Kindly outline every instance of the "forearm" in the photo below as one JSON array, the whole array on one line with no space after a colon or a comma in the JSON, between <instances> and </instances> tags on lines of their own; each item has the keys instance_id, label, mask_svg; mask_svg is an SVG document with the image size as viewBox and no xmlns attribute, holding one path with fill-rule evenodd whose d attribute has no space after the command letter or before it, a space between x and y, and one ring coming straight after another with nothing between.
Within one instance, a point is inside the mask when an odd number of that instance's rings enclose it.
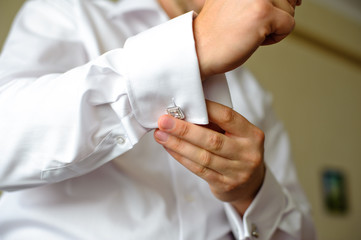
<instances>
[{"instance_id":1,"label":"forearm","mask_svg":"<svg viewBox=\"0 0 361 240\"><path fill-rule=\"evenodd\" d=\"M2 145L0 174L1 190L13 190L55 182L84 174L111 160L132 148L149 129L156 127L157 117L165 113L165 109L173 104L172 99L186 112L187 120L202 123L207 122L203 91L200 79L191 26L193 17L191 13L182 18L171 22L129 40L124 49L116 49L78 67L80 62L87 62L87 59L72 58L72 54L81 54L83 47L81 42L74 44L74 39L68 42L62 39L63 35L53 36L50 41L39 34L33 34L31 30L15 27L1 58L1 79L0 110L3 116L0 120L2 132L0 139ZM59 55L58 45L62 45L61 57L58 62L49 61L43 56ZM21 48L12 42L13 38L19 39L19 35L28 39ZM169 43L166 48L164 44L149 45L149 41L155 41L160 38ZM169 31L179 31L182 39L169 33ZM18 56L19 52L26 52L22 60ZM154 57L161 54L162 58ZM66 73L53 73L62 71Z\"/></svg>"},{"instance_id":2,"label":"forearm","mask_svg":"<svg viewBox=\"0 0 361 240\"><path fill-rule=\"evenodd\" d=\"M0 126L2 134L0 139L1 145L1 186L4 190L30 186L58 181L90 171L96 167L110 160L131 147L131 142L127 142L120 147L117 143L118 138L129 135L121 124L121 120L112 105L116 102L125 106L127 102L120 75L110 68L105 68L101 66L106 56L83 66L71 70L63 74L48 74L38 78L25 77L26 73L19 71L8 84L2 86L2 92L0 96L0 110L3 115ZM79 167L87 162L88 167ZM103 74L106 70L108 74ZM124 113L123 118L127 115Z\"/></svg>"}]
</instances>

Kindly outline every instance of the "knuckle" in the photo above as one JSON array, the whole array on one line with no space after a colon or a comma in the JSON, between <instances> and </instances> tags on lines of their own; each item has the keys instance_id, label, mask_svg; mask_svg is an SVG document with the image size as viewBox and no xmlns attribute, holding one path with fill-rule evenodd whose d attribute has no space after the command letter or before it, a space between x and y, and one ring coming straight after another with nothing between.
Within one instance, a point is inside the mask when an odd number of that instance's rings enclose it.
<instances>
[{"instance_id":1,"label":"knuckle","mask_svg":"<svg viewBox=\"0 0 361 240\"><path fill-rule=\"evenodd\" d=\"M189 132L190 129L188 124L184 123L183 122L180 126L179 131L178 133L180 137L182 137L186 136Z\"/></svg>"},{"instance_id":2,"label":"knuckle","mask_svg":"<svg viewBox=\"0 0 361 240\"><path fill-rule=\"evenodd\" d=\"M259 144L263 144L265 140L265 134L261 129L257 128L255 128L253 132L253 135L255 139Z\"/></svg>"},{"instance_id":3,"label":"knuckle","mask_svg":"<svg viewBox=\"0 0 361 240\"><path fill-rule=\"evenodd\" d=\"M181 139L177 138L176 137L170 145L170 148L175 151L178 152L182 150L183 148L183 141Z\"/></svg>"},{"instance_id":4,"label":"knuckle","mask_svg":"<svg viewBox=\"0 0 361 240\"><path fill-rule=\"evenodd\" d=\"M255 1L253 7L254 5L253 12L254 13L256 18L261 19L267 18L266 17L270 14L269 13L272 9L273 5L268 2L264 1L263 1L257 0L259 1Z\"/></svg>"},{"instance_id":5,"label":"knuckle","mask_svg":"<svg viewBox=\"0 0 361 240\"><path fill-rule=\"evenodd\" d=\"M236 179L232 178L228 178L224 180L224 182L223 187L225 192L231 192L237 188L238 188L239 184L239 183Z\"/></svg>"},{"instance_id":6,"label":"knuckle","mask_svg":"<svg viewBox=\"0 0 361 240\"><path fill-rule=\"evenodd\" d=\"M254 171L260 167L263 163L263 151L256 151L249 153L247 157L247 161L248 169L249 169L248 173L250 173ZM243 177L250 177L247 174Z\"/></svg>"},{"instance_id":7,"label":"knuckle","mask_svg":"<svg viewBox=\"0 0 361 240\"><path fill-rule=\"evenodd\" d=\"M214 151L219 151L223 148L224 144L224 141L220 134L214 133L212 134L211 134L208 140L208 142L207 146L209 150Z\"/></svg>"},{"instance_id":8,"label":"knuckle","mask_svg":"<svg viewBox=\"0 0 361 240\"><path fill-rule=\"evenodd\" d=\"M253 168L257 168L262 164L263 160L263 152L256 152L253 157L253 162L252 160L253 165L252 163Z\"/></svg>"},{"instance_id":9,"label":"knuckle","mask_svg":"<svg viewBox=\"0 0 361 240\"><path fill-rule=\"evenodd\" d=\"M199 157L200 165L205 168L208 168L211 164L211 155L208 151L204 150L203 150L200 155Z\"/></svg>"},{"instance_id":10,"label":"knuckle","mask_svg":"<svg viewBox=\"0 0 361 240\"><path fill-rule=\"evenodd\" d=\"M222 112L220 114L220 118L222 122L226 123L230 123L234 121L235 117L235 112L230 108L223 108Z\"/></svg>"},{"instance_id":11,"label":"knuckle","mask_svg":"<svg viewBox=\"0 0 361 240\"><path fill-rule=\"evenodd\" d=\"M209 169L205 166L203 165L199 165L194 171L196 175L200 176L201 177L205 176L207 173Z\"/></svg>"},{"instance_id":12,"label":"knuckle","mask_svg":"<svg viewBox=\"0 0 361 240\"><path fill-rule=\"evenodd\" d=\"M239 180L239 184L245 186L250 182L251 179L252 181L252 176L251 172L245 172L241 174L240 175L238 178Z\"/></svg>"}]
</instances>

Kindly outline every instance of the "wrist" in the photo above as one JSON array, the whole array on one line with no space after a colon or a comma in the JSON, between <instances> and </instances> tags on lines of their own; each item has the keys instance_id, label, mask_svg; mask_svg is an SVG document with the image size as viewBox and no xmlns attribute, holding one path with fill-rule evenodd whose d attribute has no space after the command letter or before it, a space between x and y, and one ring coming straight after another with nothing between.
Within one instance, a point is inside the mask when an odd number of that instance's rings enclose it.
<instances>
[{"instance_id":1,"label":"wrist","mask_svg":"<svg viewBox=\"0 0 361 240\"><path fill-rule=\"evenodd\" d=\"M247 200L249 201L237 201L229 203L236 209L236 211L241 215L239 216L243 216L246 211L251 204L252 202L252 200Z\"/></svg>"},{"instance_id":2,"label":"wrist","mask_svg":"<svg viewBox=\"0 0 361 240\"><path fill-rule=\"evenodd\" d=\"M198 60L199 68L200 73L202 81L207 77L207 75L203 65L204 65L202 59L202 53L201 49L202 49L201 45L200 34L200 30L198 24L197 17L196 17L193 22L193 30L194 34L195 46L196 51Z\"/></svg>"},{"instance_id":3,"label":"wrist","mask_svg":"<svg viewBox=\"0 0 361 240\"><path fill-rule=\"evenodd\" d=\"M209 55L211 54L213 50L207 46L209 46L209 40L206 33L205 32L205 27L203 23L202 25L202 17L203 16L199 15L194 19L193 24L193 28L195 44L196 51L198 59L200 73L202 80L217 73L213 72L212 73L212 69L211 65L212 65L211 59L212 59Z\"/></svg>"},{"instance_id":4,"label":"wrist","mask_svg":"<svg viewBox=\"0 0 361 240\"><path fill-rule=\"evenodd\" d=\"M266 170L265 164L262 164L262 166L259 170L259 174L257 178L253 179L252 187L247 191L242 193L242 197L234 201L230 202L230 203L237 211L242 217L246 211L253 201L257 195L263 184L265 176Z\"/></svg>"}]
</instances>

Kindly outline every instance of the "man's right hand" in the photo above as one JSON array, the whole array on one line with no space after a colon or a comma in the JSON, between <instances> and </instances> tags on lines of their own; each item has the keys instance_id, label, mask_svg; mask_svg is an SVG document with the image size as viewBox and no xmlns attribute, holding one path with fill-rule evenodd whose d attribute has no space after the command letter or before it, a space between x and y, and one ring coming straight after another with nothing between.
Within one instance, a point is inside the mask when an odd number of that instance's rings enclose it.
<instances>
[{"instance_id":1,"label":"man's right hand","mask_svg":"<svg viewBox=\"0 0 361 240\"><path fill-rule=\"evenodd\" d=\"M301 5L301 0L207 0L203 8L194 21L194 31L197 51L202 79L212 75L227 72L243 64L260 45L272 44L280 41L288 35L293 29L295 24L294 15L296 5Z\"/></svg>"}]
</instances>

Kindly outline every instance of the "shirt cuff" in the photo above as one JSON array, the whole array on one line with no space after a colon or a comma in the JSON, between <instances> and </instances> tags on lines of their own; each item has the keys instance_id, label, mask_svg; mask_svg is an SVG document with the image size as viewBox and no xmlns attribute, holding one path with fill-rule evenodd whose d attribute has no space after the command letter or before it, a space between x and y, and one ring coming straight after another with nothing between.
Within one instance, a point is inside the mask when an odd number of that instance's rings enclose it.
<instances>
[{"instance_id":1,"label":"shirt cuff","mask_svg":"<svg viewBox=\"0 0 361 240\"><path fill-rule=\"evenodd\" d=\"M173 106L173 102L182 109L185 114L187 121L199 124L207 124L208 120L198 62L193 34L193 19L195 15L192 11L179 17L146 31L127 40L124 47L126 63L127 90L130 103L136 118L143 127L148 128L156 128L158 118L165 113L167 108Z\"/></svg>"},{"instance_id":2,"label":"shirt cuff","mask_svg":"<svg viewBox=\"0 0 361 240\"><path fill-rule=\"evenodd\" d=\"M236 239L252 239L257 236L257 239L270 239L275 231L281 220L283 212L286 207L286 198L281 187L269 169L267 169L263 185L255 198L244 214L243 218L241 218L238 212L229 203L225 203L225 210L234 235Z\"/></svg>"}]
</instances>

